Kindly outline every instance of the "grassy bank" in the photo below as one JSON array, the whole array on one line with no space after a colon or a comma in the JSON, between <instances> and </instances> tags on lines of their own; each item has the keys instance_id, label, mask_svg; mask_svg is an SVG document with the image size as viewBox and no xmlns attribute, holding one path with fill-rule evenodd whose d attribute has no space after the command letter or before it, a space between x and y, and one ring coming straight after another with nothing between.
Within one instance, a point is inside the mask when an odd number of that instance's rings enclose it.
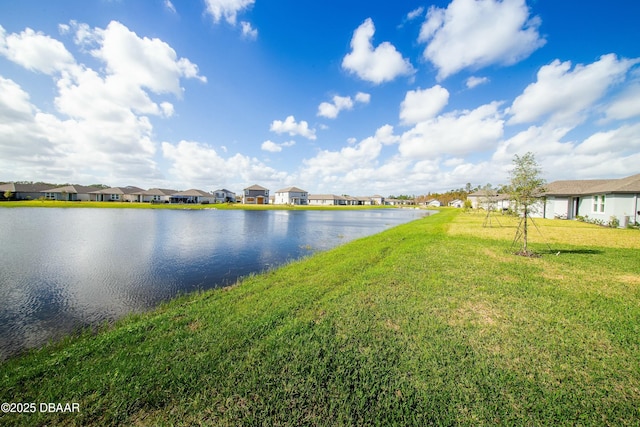
<instances>
[{"instance_id":1,"label":"grassy bank","mask_svg":"<svg viewBox=\"0 0 640 427\"><path fill-rule=\"evenodd\" d=\"M49 208L100 208L123 209L175 209L179 210L190 209L196 210L207 209L236 210L332 210L396 208L393 206L369 205L355 206L324 206L308 205L304 206L284 205L276 205L272 204L264 205L247 205L239 203L199 204L140 203L136 202L101 202L85 201L77 202L45 200L26 200L24 201L6 201L0 202L0 208L32 207Z\"/></svg>"},{"instance_id":2,"label":"grassy bank","mask_svg":"<svg viewBox=\"0 0 640 427\"><path fill-rule=\"evenodd\" d=\"M242 282L231 288L183 297L147 314L132 317L96 336L85 336L0 364L0 401L5 402L78 402L80 414L0 414L0 423L34 425L382 425L637 425L640 413L640 235L635 230L611 230L568 221L537 221L542 236L532 234L533 248L546 253L540 258L525 258L509 255L515 224L485 229L482 216L444 209L440 214L391 229Z\"/></svg>"}]
</instances>

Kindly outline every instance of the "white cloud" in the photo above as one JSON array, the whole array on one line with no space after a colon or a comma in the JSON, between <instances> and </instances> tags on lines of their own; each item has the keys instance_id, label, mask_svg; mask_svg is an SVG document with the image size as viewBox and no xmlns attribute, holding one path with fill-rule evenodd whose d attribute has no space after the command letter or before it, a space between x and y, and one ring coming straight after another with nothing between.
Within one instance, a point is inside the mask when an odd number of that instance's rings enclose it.
<instances>
[{"instance_id":1,"label":"white cloud","mask_svg":"<svg viewBox=\"0 0 640 427\"><path fill-rule=\"evenodd\" d=\"M412 20L421 16L424 12L424 7L419 7L409 12L406 17L407 20Z\"/></svg>"},{"instance_id":2,"label":"white cloud","mask_svg":"<svg viewBox=\"0 0 640 427\"><path fill-rule=\"evenodd\" d=\"M453 0L446 9L430 7L420 32L419 41L427 43L424 53L424 58L432 62L438 70L438 79L443 79L465 68L477 69L492 64L513 64L527 57L546 42L537 32L541 22L538 17L530 18L528 8L524 0L501 1L497 0Z\"/></svg>"},{"instance_id":3,"label":"white cloud","mask_svg":"<svg viewBox=\"0 0 640 427\"><path fill-rule=\"evenodd\" d=\"M75 63L72 55L61 42L41 33L28 28L18 34L15 33L7 35L4 28L0 25L0 54L27 69L50 75L60 72L67 69Z\"/></svg>"},{"instance_id":4,"label":"white cloud","mask_svg":"<svg viewBox=\"0 0 640 427\"><path fill-rule=\"evenodd\" d=\"M355 97L355 100L358 102L362 103L367 104L370 102L371 96L370 94L361 92L358 92Z\"/></svg>"},{"instance_id":5,"label":"white cloud","mask_svg":"<svg viewBox=\"0 0 640 427\"><path fill-rule=\"evenodd\" d=\"M355 168L361 168L365 166L371 166L373 162L377 159L384 145L396 142L398 138L393 135L393 127L389 125L385 125L377 130L375 136L366 138L354 146L347 146L338 151L321 150L314 158L303 160L305 174L316 177L325 177L341 173L347 173L351 171Z\"/></svg>"},{"instance_id":6,"label":"white cloud","mask_svg":"<svg viewBox=\"0 0 640 427\"><path fill-rule=\"evenodd\" d=\"M340 111L353 109L354 101L350 96L345 97L335 95L332 100L332 103L326 102L322 102L319 106L317 115L328 118L333 119L337 117ZM355 97L355 102L364 103L368 103L370 100L370 95L366 93L358 92Z\"/></svg>"},{"instance_id":7,"label":"white cloud","mask_svg":"<svg viewBox=\"0 0 640 427\"><path fill-rule=\"evenodd\" d=\"M72 23L58 27L63 35L76 30L75 42L83 48L89 46L94 49L90 52L105 65L97 71L77 63L61 42L43 34L27 30L19 34L7 34L2 30L0 54L30 70L51 74L57 91L53 103L55 111L46 115L30 103L28 94L13 81L0 78L0 116L11 117L11 121L0 121L0 158L12 161L11 170L21 172L13 179L40 179L58 182L104 182L114 185L142 184L162 179L156 160L157 144L153 139L153 127L148 116L170 117L175 113L173 104L164 100L152 101L149 92L181 94L180 83L181 78L205 79L198 75L196 65L183 58L179 58L170 46L158 39L140 38L121 24L113 22L105 29L91 29L85 24ZM52 61L48 65L41 62L40 54ZM12 97L9 105L3 95ZM6 170L0 160L0 169ZM45 49L51 49L48 57Z\"/></svg>"},{"instance_id":8,"label":"white cloud","mask_svg":"<svg viewBox=\"0 0 640 427\"><path fill-rule=\"evenodd\" d=\"M522 94L515 99L509 111L512 116L508 123L528 123L548 116L551 121L569 125L583 121L586 117L582 113L593 106L606 92L613 85L622 81L628 71L638 60L619 59L613 54L603 56L596 62L586 65L578 64L571 70L571 61L562 62L555 60L551 64L541 67L537 75L537 81L529 85Z\"/></svg>"},{"instance_id":9,"label":"white cloud","mask_svg":"<svg viewBox=\"0 0 640 427\"><path fill-rule=\"evenodd\" d=\"M640 116L640 83L636 83L630 86L611 103L606 109L605 113L607 119L622 120Z\"/></svg>"},{"instance_id":10,"label":"white cloud","mask_svg":"<svg viewBox=\"0 0 640 427\"><path fill-rule=\"evenodd\" d=\"M471 76L466 80L466 84L467 88L471 89L476 87L482 84L485 84L489 82L489 78L485 77L481 77Z\"/></svg>"},{"instance_id":11,"label":"white cloud","mask_svg":"<svg viewBox=\"0 0 640 427\"><path fill-rule=\"evenodd\" d=\"M241 24L242 31L242 35L246 38L251 40L255 40L257 38L258 34L258 30L252 27L251 23L250 23L246 21L242 21Z\"/></svg>"},{"instance_id":12,"label":"white cloud","mask_svg":"<svg viewBox=\"0 0 640 427\"><path fill-rule=\"evenodd\" d=\"M305 121L296 122L294 116L290 115L284 121L278 120L273 121L270 127L270 131L280 134L287 133L291 136L299 135L307 138L311 140L316 140L315 129L310 129L308 123Z\"/></svg>"},{"instance_id":13,"label":"white cloud","mask_svg":"<svg viewBox=\"0 0 640 427\"><path fill-rule=\"evenodd\" d=\"M352 73L354 73L364 80L377 84L393 80L397 77L403 75L411 75L415 71L409 60L402 57L402 56L390 42L384 42L374 48L371 41L375 32L375 28L372 20L369 18L355 30L351 42L352 51L343 58L342 67Z\"/></svg>"},{"instance_id":14,"label":"white cloud","mask_svg":"<svg viewBox=\"0 0 640 427\"><path fill-rule=\"evenodd\" d=\"M215 23L218 23L223 17L230 25L235 25L236 23L238 13L248 8L254 4L256 0L205 0L206 8L207 12L212 15Z\"/></svg>"},{"instance_id":15,"label":"white cloud","mask_svg":"<svg viewBox=\"0 0 640 427\"><path fill-rule=\"evenodd\" d=\"M111 21L105 30L96 28L93 33L94 39L100 42L99 47L90 52L105 63L109 74L123 76L130 84L147 88L156 93L172 93L179 97L182 93L180 82L180 77L195 78L205 83L207 78L199 75L197 66L185 58L178 58L175 50L162 40L155 38L139 37L122 24L116 21Z\"/></svg>"},{"instance_id":16,"label":"white cloud","mask_svg":"<svg viewBox=\"0 0 640 427\"><path fill-rule=\"evenodd\" d=\"M174 145L167 142L162 143L163 156L172 163L169 171L174 181L182 183L187 187L195 187L208 188L212 186L220 186L239 187L257 182L267 183L271 182L276 183L288 181L288 175L265 165L257 159L239 154L226 158L222 157L211 147L199 142L182 140L178 144Z\"/></svg>"},{"instance_id":17,"label":"white cloud","mask_svg":"<svg viewBox=\"0 0 640 427\"><path fill-rule=\"evenodd\" d=\"M261 148L262 150L275 153L277 152L281 152L284 147L290 147L294 145L295 145L295 141L290 141L278 144L270 140L269 140L262 142Z\"/></svg>"},{"instance_id":18,"label":"white cloud","mask_svg":"<svg viewBox=\"0 0 640 427\"><path fill-rule=\"evenodd\" d=\"M621 157L625 154L640 153L640 122L632 125L625 125L619 128L609 131L597 132L586 139L576 147L575 154L584 154L601 155L607 153L615 153L616 157Z\"/></svg>"},{"instance_id":19,"label":"white cloud","mask_svg":"<svg viewBox=\"0 0 640 427\"><path fill-rule=\"evenodd\" d=\"M422 159L443 154L458 156L476 152L486 151L497 145L503 134L504 122L498 109L500 103L495 102L478 107L471 111L454 112L439 116L433 119L421 122L411 129L403 134L400 142L399 151L403 156L418 159Z\"/></svg>"},{"instance_id":20,"label":"white cloud","mask_svg":"<svg viewBox=\"0 0 640 427\"><path fill-rule=\"evenodd\" d=\"M449 98L449 92L438 84L432 88L421 90L420 89L408 91L400 107L400 118L402 123L407 124L415 124L433 118L447 105Z\"/></svg>"}]
</instances>

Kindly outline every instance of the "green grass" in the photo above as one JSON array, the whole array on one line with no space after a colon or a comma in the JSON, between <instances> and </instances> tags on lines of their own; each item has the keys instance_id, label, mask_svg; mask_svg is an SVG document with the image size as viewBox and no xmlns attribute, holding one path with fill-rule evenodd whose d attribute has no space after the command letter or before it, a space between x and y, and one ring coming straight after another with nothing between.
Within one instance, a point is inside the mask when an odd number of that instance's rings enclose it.
<instances>
[{"instance_id":1,"label":"green grass","mask_svg":"<svg viewBox=\"0 0 640 427\"><path fill-rule=\"evenodd\" d=\"M32 207L51 208L85 208L138 209L192 209L196 210L205 209L238 210L336 210L398 208L394 206L378 205L342 206L333 206L329 205L325 206L313 205L300 206L288 205L276 205L272 204L264 205L246 205L239 203L199 204L174 204L162 203L154 204L150 203L128 202L61 201L45 200L26 200L22 201L4 201L0 202L0 208Z\"/></svg>"},{"instance_id":2,"label":"green grass","mask_svg":"<svg viewBox=\"0 0 640 427\"><path fill-rule=\"evenodd\" d=\"M243 281L230 288L185 296L148 313L133 316L98 334L78 337L0 364L0 400L4 402L79 402L81 414L0 414L0 424L49 425L299 425L322 426L351 425L409 426L440 425L637 425L640 413L640 234L633 230L619 230L636 237L634 248L553 242L562 254L546 253L540 258L524 258L509 254L513 229L494 228L496 236L484 236L483 217L445 209L439 214L400 226ZM586 236L599 229L568 221L553 221L539 225L543 236L555 227L570 227L575 235ZM540 252L549 252L543 238L531 245ZM615 239L618 230L608 230Z\"/></svg>"}]
</instances>

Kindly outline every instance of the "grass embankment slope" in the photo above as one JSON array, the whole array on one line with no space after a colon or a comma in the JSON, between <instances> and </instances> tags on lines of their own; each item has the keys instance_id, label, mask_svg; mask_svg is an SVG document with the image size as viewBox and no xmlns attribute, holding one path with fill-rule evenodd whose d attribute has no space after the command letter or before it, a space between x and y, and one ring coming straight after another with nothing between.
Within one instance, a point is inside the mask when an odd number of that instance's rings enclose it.
<instances>
[{"instance_id":1,"label":"grass embankment slope","mask_svg":"<svg viewBox=\"0 0 640 427\"><path fill-rule=\"evenodd\" d=\"M79 402L81 414L46 414L0 415L7 423L89 425L403 425L636 425L640 417L640 235L634 230L612 230L566 221L536 221L545 237L531 247L544 252L549 242L554 252L535 259L508 254L516 223L501 216L502 227L482 228L483 216L445 210L440 213L340 247L243 282L232 288L183 297L150 313L135 316L94 337L82 337L0 365L1 401Z\"/></svg>"}]
</instances>

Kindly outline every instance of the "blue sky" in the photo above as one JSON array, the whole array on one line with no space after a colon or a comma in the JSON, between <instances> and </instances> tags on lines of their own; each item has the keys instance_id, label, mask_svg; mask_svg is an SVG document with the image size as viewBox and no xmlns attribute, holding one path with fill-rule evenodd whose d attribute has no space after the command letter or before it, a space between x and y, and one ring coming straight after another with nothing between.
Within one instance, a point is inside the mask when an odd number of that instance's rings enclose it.
<instances>
[{"instance_id":1,"label":"blue sky","mask_svg":"<svg viewBox=\"0 0 640 427\"><path fill-rule=\"evenodd\" d=\"M225 188L238 192L255 182L273 190L294 185L311 192L359 195L422 194L473 185L506 183L514 155L533 151L548 180L614 178L640 173L640 3L634 0L591 1L503 0L401 1L396 2L252 0L151 1L93 0L48 2L25 0L0 3L0 181L23 180L210 190Z\"/></svg>"}]
</instances>

